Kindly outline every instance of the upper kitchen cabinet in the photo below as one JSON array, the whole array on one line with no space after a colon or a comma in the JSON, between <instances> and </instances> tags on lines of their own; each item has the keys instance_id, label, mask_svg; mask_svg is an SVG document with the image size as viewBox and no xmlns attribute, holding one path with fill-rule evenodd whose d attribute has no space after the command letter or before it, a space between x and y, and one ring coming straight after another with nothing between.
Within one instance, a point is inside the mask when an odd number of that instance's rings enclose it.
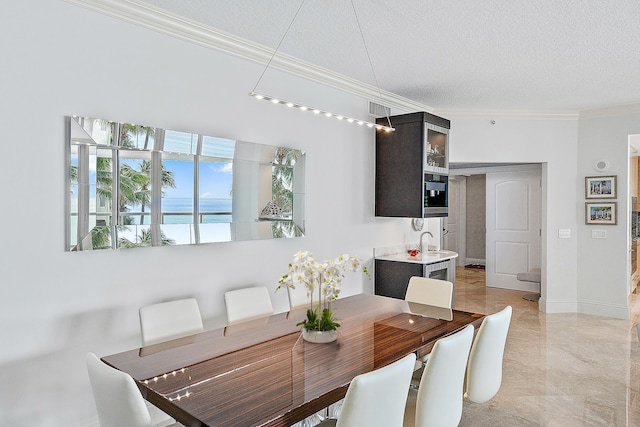
<instances>
[{"instance_id":1,"label":"upper kitchen cabinet","mask_svg":"<svg viewBox=\"0 0 640 427\"><path fill-rule=\"evenodd\" d=\"M448 171L449 167L448 152L448 137L451 121L425 112L419 112L390 117L391 124L396 129L394 133L381 130L376 130L375 215L385 217L404 217L413 218L446 217L448 213ZM388 125L387 118L379 118L376 123Z\"/></svg>"}]
</instances>

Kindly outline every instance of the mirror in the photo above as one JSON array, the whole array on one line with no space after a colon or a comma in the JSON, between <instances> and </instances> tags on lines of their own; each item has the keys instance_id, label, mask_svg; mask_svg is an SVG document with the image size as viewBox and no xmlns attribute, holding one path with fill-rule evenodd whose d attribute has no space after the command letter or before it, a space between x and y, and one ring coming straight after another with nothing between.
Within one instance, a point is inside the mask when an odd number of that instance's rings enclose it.
<instances>
[{"instance_id":1,"label":"mirror","mask_svg":"<svg viewBox=\"0 0 640 427\"><path fill-rule=\"evenodd\" d=\"M300 237L304 235L304 205L305 153L299 150L184 132L91 118L67 116L67 181L66 250L73 251L207 243L259 239Z\"/></svg>"}]
</instances>

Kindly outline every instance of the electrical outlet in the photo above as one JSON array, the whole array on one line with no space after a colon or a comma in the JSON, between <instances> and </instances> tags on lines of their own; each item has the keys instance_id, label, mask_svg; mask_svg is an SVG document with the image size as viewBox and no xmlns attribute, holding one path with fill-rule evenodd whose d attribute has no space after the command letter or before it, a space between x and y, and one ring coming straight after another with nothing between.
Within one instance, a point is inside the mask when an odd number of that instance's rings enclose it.
<instances>
[{"instance_id":1,"label":"electrical outlet","mask_svg":"<svg viewBox=\"0 0 640 427\"><path fill-rule=\"evenodd\" d=\"M571 237L571 230L569 229L559 229L558 232L558 238L565 239L567 239Z\"/></svg>"},{"instance_id":2,"label":"electrical outlet","mask_svg":"<svg viewBox=\"0 0 640 427\"><path fill-rule=\"evenodd\" d=\"M605 239L607 238L607 234L606 230L592 230L591 235L592 239Z\"/></svg>"}]
</instances>

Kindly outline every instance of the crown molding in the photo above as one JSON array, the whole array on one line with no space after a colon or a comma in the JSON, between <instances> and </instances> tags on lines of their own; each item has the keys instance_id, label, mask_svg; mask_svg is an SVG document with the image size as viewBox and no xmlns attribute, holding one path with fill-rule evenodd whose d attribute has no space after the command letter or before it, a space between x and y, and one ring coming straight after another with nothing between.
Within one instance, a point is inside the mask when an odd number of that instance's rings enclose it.
<instances>
[{"instance_id":1,"label":"crown molding","mask_svg":"<svg viewBox=\"0 0 640 427\"><path fill-rule=\"evenodd\" d=\"M572 120L640 113L640 104L608 108L579 111L575 110L547 111L434 109L435 108L377 88L349 77L279 52L271 61L270 67L355 95L380 104L407 112L424 111L450 118L552 120ZM273 49L183 17L137 0L63 0L67 3L78 6L146 28L263 65L267 64L273 53Z\"/></svg>"},{"instance_id":2,"label":"crown molding","mask_svg":"<svg viewBox=\"0 0 640 427\"><path fill-rule=\"evenodd\" d=\"M434 113L435 114L449 118L484 119L488 120L497 119L515 119L538 120L578 120L581 112L568 110L552 111L542 110L542 111L494 110L468 110L446 109L436 109Z\"/></svg>"},{"instance_id":3,"label":"crown molding","mask_svg":"<svg viewBox=\"0 0 640 427\"><path fill-rule=\"evenodd\" d=\"M273 54L273 49L264 46L180 16L148 4L133 0L65 0L66 3L76 5L109 16L210 48L263 65L267 64ZM434 108L377 88L354 79L285 54L279 52L271 61L270 67L359 96L383 105L411 112L416 111L432 112ZM252 89L248 86L247 93Z\"/></svg>"},{"instance_id":4,"label":"crown molding","mask_svg":"<svg viewBox=\"0 0 640 427\"><path fill-rule=\"evenodd\" d=\"M580 118L596 118L600 117L621 116L631 114L636 114L640 113L640 104L632 104L607 108L587 110L580 111Z\"/></svg>"}]
</instances>

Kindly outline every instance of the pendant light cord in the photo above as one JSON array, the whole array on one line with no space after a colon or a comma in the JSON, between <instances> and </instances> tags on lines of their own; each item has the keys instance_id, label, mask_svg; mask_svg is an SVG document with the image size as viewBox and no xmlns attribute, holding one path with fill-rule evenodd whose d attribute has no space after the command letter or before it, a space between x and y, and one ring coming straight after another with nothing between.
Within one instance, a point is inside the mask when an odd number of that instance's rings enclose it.
<instances>
[{"instance_id":1,"label":"pendant light cord","mask_svg":"<svg viewBox=\"0 0 640 427\"><path fill-rule=\"evenodd\" d=\"M380 100L382 100L382 96L375 71L372 62L370 55L360 23L353 0L350 1L355 17L364 47L374 80L378 93ZM392 127L389 115L385 107L386 118L388 122L388 126Z\"/></svg>"},{"instance_id":2,"label":"pendant light cord","mask_svg":"<svg viewBox=\"0 0 640 427\"><path fill-rule=\"evenodd\" d=\"M277 46L266 65L254 87L252 91L254 93L257 87L270 65L276 54L279 50L282 43L286 37L289 31L300 11L306 0L302 0L296 12Z\"/></svg>"},{"instance_id":3,"label":"pendant light cord","mask_svg":"<svg viewBox=\"0 0 640 427\"><path fill-rule=\"evenodd\" d=\"M250 95L255 96L259 95L260 99L266 98L264 95L256 94L257 85L258 86L281 46L303 6L306 0L302 0L297 10L283 35L268 61L256 83ZM382 102L382 95L375 72L370 55L359 20L353 0L350 0L356 21L366 54L378 93L380 99ZM387 107L385 107L385 114L390 130L394 130L391 123ZM379 124L375 126L379 128L387 128ZM359 124L366 123L359 120ZM338 117L342 119L342 115Z\"/></svg>"}]
</instances>

